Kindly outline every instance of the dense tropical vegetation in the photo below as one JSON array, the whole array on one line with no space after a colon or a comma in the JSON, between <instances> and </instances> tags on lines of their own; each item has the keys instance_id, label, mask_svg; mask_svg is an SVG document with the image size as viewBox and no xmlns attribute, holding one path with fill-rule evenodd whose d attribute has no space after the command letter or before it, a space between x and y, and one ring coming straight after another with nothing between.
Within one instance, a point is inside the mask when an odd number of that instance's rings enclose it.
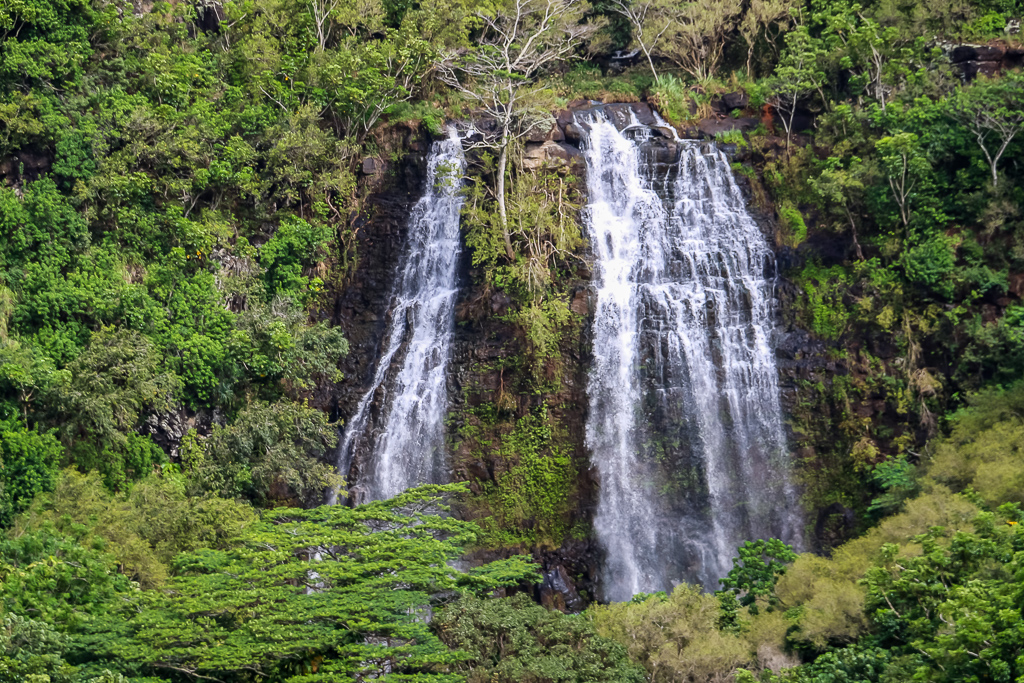
<instances>
[{"instance_id":1,"label":"dense tropical vegetation","mask_svg":"<svg viewBox=\"0 0 1024 683\"><path fill-rule=\"evenodd\" d=\"M608 0L240 0L181 2L106 0L5 0L0 5L0 647L0 681L509 681L1015 681L1024 678L1024 166L1024 83L1020 0ZM590 534L578 507L585 467L574 457L558 401L584 321L569 305L584 243L579 221L580 186L570 167L525 164L524 147L552 127L552 114L579 98L650 102L681 131L701 131L735 147L735 169L776 231L787 320L836 371L797 379L791 425L805 505L820 554L797 554L777 540L749 539L721 587L687 587L569 615L540 606L530 597L539 567L526 556ZM363 158L397 159L407 153L399 127L437 136L447 119L488 121L476 145L463 221L475 287L508 301L500 316L521 342L501 361L502 391L464 414L456 432L470 458L497 462L498 474L485 487L423 487L390 501L354 507L320 506L326 493L346 486L333 469L338 426L318 389L338 381L349 344L332 320L333 301L352 283L360 261L358 230L378 179L363 174ZM457 564L467 549L505 559Z\"/></svg>"}]
</instances>

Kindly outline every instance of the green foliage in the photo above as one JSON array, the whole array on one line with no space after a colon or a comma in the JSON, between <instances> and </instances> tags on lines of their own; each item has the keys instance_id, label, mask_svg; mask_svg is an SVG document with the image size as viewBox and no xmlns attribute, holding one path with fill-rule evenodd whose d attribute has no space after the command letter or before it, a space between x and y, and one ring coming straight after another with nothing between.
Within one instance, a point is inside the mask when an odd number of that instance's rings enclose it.
<instances>
[{"instance_id":1,"label":"green foliage","mask_svg":"<svg viewBox=\"0 0 1024 683\"><path fill-rule=\"evenodd\" d=\"M555 545L568 535L577 487L578 472L569 446L564 443L564 429L549 412L546 405L517 420L512 431L504 435L494 452L504 463L504 471L496 476L496 484L487 496L490 508L496 516L500 528L518 530L528 536L533 543Z\"/></svg>"},{"instance_id":2,"label":"green foliage","mask_svg":"<svg viewBox=\"0 0 1024 683\"><path fill-rule=\"evenodd\" d=\"M874 683L881 680L881 676L890 662L891 654L883 648L857 645L824 653L811 663L797 668L786 670L779 675L754 677L750 672L742 670L737 675L737 683L818 683L825 680L831 683Z\"/></svg>"},{"instance_id":3,"label":"green foliage","mask_svg":"<svg viewBox=\"0 0 1024 683\"><path fill-rule=\"evenodd\" d=\"M1010 72L1005 78L993 79L982 77L970 87L962 88L950 99L952 113L959 123L969 130L974 137L990 169L993 190L998 186L998 167L1000 160L1016 137L1024 131L1024 107L1020 100L1020 93L1024 85L1024 76L1016 72Z\"/></svg>"},{"instance_id":4,"label":"green foliage","mask_svg":"<svg viewBox=\"0 0 1024 683\"><path fill-rule=\"evenodd\" d=\"M327 488L337 488L342 483L335 471L335 462L324 462L337 444L337 430L324 413L299 403L283 400L273 403L258 402L244 408L230 425L215 428L202 448L203 455L193 459L188 475L198 489L231 498L242 494L258 504L289 501L316 502Z\"/></svg>"},{"instance_id":5,"label":"green foliage","mask_svg":"<svg viewBox=\"0 0 1024 683\"><path fill-rule=\"evenodd\" d=\"M766 540L748 541L738 548L738 557L733 560L734 566L721 581L724 590L732 592L738 599L740 605L751 608L751 614L758 614L756 603L759 598L766 600L770 609L778 602L774 590L778 579L786 570L786 566L794 561L797 556L791 547L776 538Z\"/></svg>"},{"instance_id":6,"label":"green foliage","mask_svg":"<svg viewBox=\"0 0 1024 683\"><path fill-rule=\"evenodd\" d=\"M391 106L387 111L388 119L394 121L416 121L421 123L432 136L440 136L444 134L444 127L445 117L444 112L431 103L423 102L400 102Z\"/></svg>"},{"instance_id":7,"label":"green foliage","mask_svg":"<svg viewBox=\"0 0 1024 683\"><path fill-rule=\"evenodd\" d=\"M83 641L93 654L90 666L149 674L176 671L228 680L245 680L252 670L278 680L307 683L353 677L375 677L387 672L408 681L457 681L444 671L464 657L449 651L431 630L425 617L440 596L457 589L486 592L536 578L535 566L520 557L499 561L479 570L460 572L449 565L461 555L463 545L474 540L473 525L447 516L444 501L464 487L453 485L416 488L391 500L354 508L328 506L305 510L280 508L266 513L261 521L245 528L239 548L229 551L205 550L176 558L177 575L165 590L140 593L129 611L113 616Z\"/></svg>"},{"instance_id":8,"label":"green foliage","mask_svg":"<svg viewBox=\"0 0 1024 683\"><path fill-rule=\"evenodd\" d=\"M639 101L643 93L653 83L649 74L632 72L618 76L604 75L598 66L588 62L576 62L566 73L561 75L552 83L553 87L560 87L567 99L583 99L604 100L608 98L623 102Z\"/></svg>"},{"instance_id":9,"label":"green foliage","mask_svg":"<svg viewBox=\"0 0 1024 683\"><path fill-rule=\"evenodd\" d=\"M945 298L952 297L954 289L954 276L956 272L955 254L956 240L945 236L933 236L913 246L903 254L902 263L909 281L923 286Z\"/></svg>"},{"instance_id":10,"label":"green foliage","mask_svg":"<svg viewBox=\"0 0 1024 683\"><path fill-rule=\"evenodd\" d=\"M951 532L939 527L913 539L921 553L911 557L900 556L897 546L883 546L883 561L867 574L868 597L867 608L881 643L891 646L893 653L914 657L910 668L919 679L942 681L985 680L1013 680L1021 675L1019 654L1024 638L1017 615L1022 597L1018 577L1024 538L1020 523L1024 516L1016 504L1006 504L996 513L983 513L974 520L974 532Z\"/></svg>"},{"instance_id":11,"label":"green foliage","mask_svg":"<svg viewBox=\"0 0 1024 683\"><path fill-rule=\"evenodd\" d=\"M884 491L882 495L872 500L871 504L868 508L868 512L876 512L889 513L898 509L906 499L915 495L920 491L920 486L916 478L916 467L904 458L898 458L878 463L873 469L872 478L876 486Z\"/></svg>"},{"instance_id":12,"label":"green foliage","mask_svg":"<svg viewBox=\"0 0 1024 683\"><path fill-rule=\"evenodd\" d=\"M0 680L4 683L16 683L25 682L68 683L73 680L73 667L66 662L63 657L67 649L67 639L44 622L36 621L12 614L5 616L0 626Z\"/></svg>"},{"instance_id":13,"label":"green foliage","mask_svg":"<svg viewBox=\"0 0 1024 683\"><path fill-rule=\"evenodd\" d=\"M784 203L778 210L780 221L780 227L783 233L785 243L791 247L797 247L807 238L807 228L802 215L798 209L790 204Z\"/></svg>"},{"instance_id":14,"label":"green foliage","mask_svg":"<svg viewBox=\"0 0 1024 683\"><path fill-rule=\"evenodd\" d=\"M511 598L483 600L468 594L441 610L432 626L448 647L469 653L469 657L456 665L455 671L465 672L469 683L596 683L604 681L619 683L638 683L644 679L642 671L629 661L624 647L597 635L591 622L583 615L567 615L539 606L526 594L521 593Z\"/></svg>"},{"instance_id":15,"label":"green foliage","mask_svg":"<svg viewBox=\"0 0 1024 683\"><path fill-rule=\"evenodd\" d=\"M1024 470L1020 455L1024 441L1024 385L1019 381L1007 389L994 388L984 391L970 399L971 406L953 415L949 436L938 443L928 469L928 476L956 491L973 490L981 500L993 507L1009 502L1024 502L1021 492L1024 484Z\"/></svg>"},{"instance_id":16,"label":"green foliage","mask_svg":"<svg viewBox=\"0 0 1024 683\"><path fill-rule=\"evenodd\" d=\"M186 482L178 475L152 475L135 484L126 493L111 494L95 472L84 476L70 469L63 472L52 494L39 497L27 513L17 520L15 533L44 529L51 529L64 536L75 538L84 545L100 544L116 561L120 571L145 587L158 586L167 580L173 558L179 553L205 548L219 550L230 547L243 529L256 519L255 511L247 504L213 496L191 497L186 495Z\"/></svg>"},{"instance_id":17,"label":"green foliage","mask_svg":"<svg viewBox=\"0 0 1024 683\"><path fill-rule=\"evenodd\" d=\"M265 271L265 279L267 290L273 296L303 296L310 287L316 288L322 286L302 275L302 268L310 264L318 254L326 249L330 234L327 225L311 225L302 219L291 218L281 223L271 238L260 249L260 262Z\"/></svg>"},{"instance_id":18,"label":"green foliage","mask_svg":"<svg viewBox=\"0 0 1024 683\"><path fill-rule=\"evenodd\" d=\"M848 290L848 275L842 267L836 266L827 269L815 264L807 264L797 278L806 295L806 305L804 314L810 327L816 334L825 339L839 339L846 330L850 314L844 303L844 296Z\"/></svg>"},{"instance_id":19,"label":"green foliage","mask_svg":"<svg viewBox=\"0 0 1024 683\"><path fill-rule=\"evenodd\" d=\"M142 415L148 412L166 412L173 407L178 385L176 376L159 370L160 357L156 349L144 336L128 331L107 329L96 333L89 345L65 371L64 380L55 390L55 405L65 417L61 429L61 438L72 460L84 470L98 469L111 489L123 487L128 479L142 477L165 457L150 440L131 431L139 428Z\"/></svg>"},{"instance_id":20,"label":"green foliage","mask_svg":"<svg viewBox=\"0 0 1024 683\"><path fill-rule=\"evenodd\" d=\"M963 27L962 32L965 37L972 40L983 40L997 38L1003 33L1007 25L1007 17L998 12L991 12L973 20Z\"/></svg>"},{"instance_id":21,"label":"green foliage","mask_svg":"<svg viewBox=\"0 0 1024 683\"><path fill-rule=\"evenodd\" d=\"M5 613L43 622L61 632L77 629L94 622L116 606L118 599L136 590L126 577L117 572L115 559L102 551L102 545L83 546L73 539L56 534L49 528L0 540L0 602Z\"/></svg>"},{"instance_id":22,"label":"green foliage","mask_svg":"<svg viewBox=\"0 0 1024 683\"><path fill-rule=\"evenodd\" d=\"M14 516L28 507L37 494L53 490L56 483L58 470L63 454L63 449L53 433L48 432L40 433L37 429L29 430L19 421L2 421L0 425L0 527L8 526Z\"/></svg>"},{"instance_id":23,"label":"green foliage","mask_svg":"<svg viewBox=\"0 0 1024 683\"><path fill-rule=\"evenodd\" d=\"M324 323L309 324L307 314L289 299L274 298L270 303L254 300L236 320L237 331L231 338L231 353L238 362L244 363L251 382L262 389L262 393L270 399L279 391L296 400L304 398L315 386L339 381L343 378L338 368L339 361L347 354L349 347L341 331Z\"/></svg>"},{"instance_id":24,"label":"green foliage","mask_svg":"<svg viewBox=\"0 0 1024 683\"><path fill-rule=\"evenodd\" d=\"M663 594L648 596L645 600L591 607L587 613L599 635L623 644L632 659L644 668L647 680L656 683L668 683L707 680L745 666L793 664L783 653L787 624L781 612L761 613L744 622L742 628L723 631L716 628L720 617L720 603L716 597L705 593L698 587L679 584L668 597Z\"/></svg>"}]
</instances>

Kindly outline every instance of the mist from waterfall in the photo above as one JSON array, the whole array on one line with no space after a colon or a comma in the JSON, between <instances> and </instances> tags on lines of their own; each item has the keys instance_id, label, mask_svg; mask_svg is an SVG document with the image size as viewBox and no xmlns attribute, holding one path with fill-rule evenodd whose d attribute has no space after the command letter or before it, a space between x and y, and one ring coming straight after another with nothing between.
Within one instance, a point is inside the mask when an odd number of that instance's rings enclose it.
<instances>
[{"instance_id":1,"label":"mist from waterfall","mask_svg":"<svg viewBox=\"0 0 1024 683\"><path fill-rule=\"evenodd\" d=\"M351 492L356 503L390 498L413 486L426 483L443 483L449 475L444 446L444 422L448 402L446 378L454 321L454 308L457 291L457 266L460 255L459 222L464 197L461 189L465 166L462 143L453 128L446 139L434 142L428 156L425 192L412 209L408 224L408 245L390 309L384 346L370 385L347 424L338 453L339 472L346 477L357 452L363 468Z\"/></svg>"},{"instance_id":2,"label":"mist from waterfall","mask_svg":"<svg viewBox=\"0 0 1024 683\"><path fill-rule=\"evenodd\" d=\"M713 591L731 567L736 547L746 540L775 537L800 545L800 521L796 496L788 478L788 461L771 336L774 324L774 256L747 208L724 153L713 144L666 138L661 131L597 111L582 121L589 201L583 214L595 259L596 312L593 337L594 361L588 384L589 414L585 437L601 482L594 528L605 555L603 574L604 599L622 601L639 592L669 590L680 581L696 582Z\"/></svg>"}]
</instances>

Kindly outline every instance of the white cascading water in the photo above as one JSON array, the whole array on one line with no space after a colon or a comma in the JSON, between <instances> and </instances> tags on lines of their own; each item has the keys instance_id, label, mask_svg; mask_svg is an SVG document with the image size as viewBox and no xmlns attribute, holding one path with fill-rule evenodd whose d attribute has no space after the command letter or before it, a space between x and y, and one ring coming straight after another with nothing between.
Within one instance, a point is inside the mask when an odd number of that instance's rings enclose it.
<instances>
[{"instance_id":1,"label":"white cascading water","mask_svg":"<svg viewBox=\"0 0 1024 683\"><path fill-rule=\"evenodd\" d=\"M680 581L696 582L713 591L731 566L736 547L746 540L774 537L800 545L800 518L790 482L772 342L774 260L766 240L747 210L726 156L713 144L665 138L660 131L596 111L582 122L589 194L585 217L595 257L597 297L586 439L601 480L595 530L605 553L604 600L622 601L639 592L669 590Z\"/></svg>"},{"instance_id":2,"label":"white cascading water","mask_svg":"<svg viewBox=\"0 0 1024 683\"><path fill-rule=\"evenodd\" d=\"M427 161L426 191L415 205L408 221L408 244L404 264L393 300L383 353L377 365L369 390L364 394L347 426L339 447L338 472L347 477L355 453L363 454L364 467L352 492L356 503L390 498L417 484L445 482L448 471L444 448L444 420L447 408L446 376L454 321L454 308L457 292L457 267L460 256L459 221L464 198L461 189L465 166L462 142L452 128L447 138L433 143Z\"/></svg>"}]
</instances>

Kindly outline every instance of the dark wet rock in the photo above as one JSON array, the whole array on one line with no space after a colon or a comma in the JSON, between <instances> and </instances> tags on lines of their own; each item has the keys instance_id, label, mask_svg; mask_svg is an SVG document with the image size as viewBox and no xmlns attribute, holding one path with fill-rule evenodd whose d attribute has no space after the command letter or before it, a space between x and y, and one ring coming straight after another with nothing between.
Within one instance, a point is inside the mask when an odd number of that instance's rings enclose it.
<instances>
[{"instance_id":1,"label":"dark wet rock","mask_svg":"<svg viewBox=\"0 0 1024 683\"><path fill-rule=\"evenodd\" d=\"M726 93L721 99L723 106L726 111L730 111L738 109L743 109L747 107L749 103L749 95L739 90L738 92Z\"/></svg>"},{"instance_id":2,"label":"dark wet rock","mask_svg":"<svg viewBox=\"0 0 1024 683\"><path fill-rule=\"evenodd\" d=\"M376 175L382 173L385 167L383 160L373 157L365 157L362 162L362 173L368 175Z\"/></svg>"},{"instance_id":3,"label":"dark wet rock","mask_svg":"<svg viewBox=\"0 0 1024 683\"><path fill-rule=\"evenodd\" d=\"M558 564L542 572L543 580L538 591L539 602L550 609L557 609L564 612L578 613L586 607L585 601L580 597L573 580L562 565Z\"/></svg>"},{"instance_id":4,"label":"dark wet rock","mask_svg":"<svg viewBox=\"0 0 1024 683\"><path fill-rule=\"evenodd\" d=\"M583 137L583 128L575 122L569 122L564 129L564 140L569 143L579 144Z\"/></svg>"},{"instance_id":5,"label":"dark wet rock","mask_svg":"<svg viewBox=\"0 0 1024 683\"><path fill-rule=\"evenodd\" d=\"M201 30L210 33L217 33L220 29L220 25L227 17L226 13L221 2L217 0L203 0L196 4L196 23Z\"/></svg>"},{"instance_id":6,"label":"dark wet rock","mask_svg":"<svg viewBox=\"0 0 1024 683\"><path fill-rule=\"evenodd\" d=\"M971 81L979 75L994 76L1005 70L1017 68L1024 66L1024 48L1009 45L997 42L992 44L982 45L963 44L947 48L951 62L959 69L964 80Z\"/></svg>"},{"instance_id":7,"label":"dark wet rock","mask_svg":"<svg viewBox=\"0 0 1024 683\"><path fill-rule=\"evenodd\" d=\"M759 119L752 117L741 117L739 118L729 117L718 119L705 119L699 122L697 126L698 132L707 137L713 138L719 134L731 131L749 132L755 129L760 122Z\"/></svg>"},{"instance_id":8,"label":"dark wet rock","mask_svg":"<svg viewBox=\"0 0 1024 683\"><path fill-rule=\"evenodd\" d=\"M840 544L856 530L856 516L853 510L838 503L833 503L819 512L815 527L815 536L819 541L820 545L819 550L827 551Z\"/></svg>"}]
</instances>

